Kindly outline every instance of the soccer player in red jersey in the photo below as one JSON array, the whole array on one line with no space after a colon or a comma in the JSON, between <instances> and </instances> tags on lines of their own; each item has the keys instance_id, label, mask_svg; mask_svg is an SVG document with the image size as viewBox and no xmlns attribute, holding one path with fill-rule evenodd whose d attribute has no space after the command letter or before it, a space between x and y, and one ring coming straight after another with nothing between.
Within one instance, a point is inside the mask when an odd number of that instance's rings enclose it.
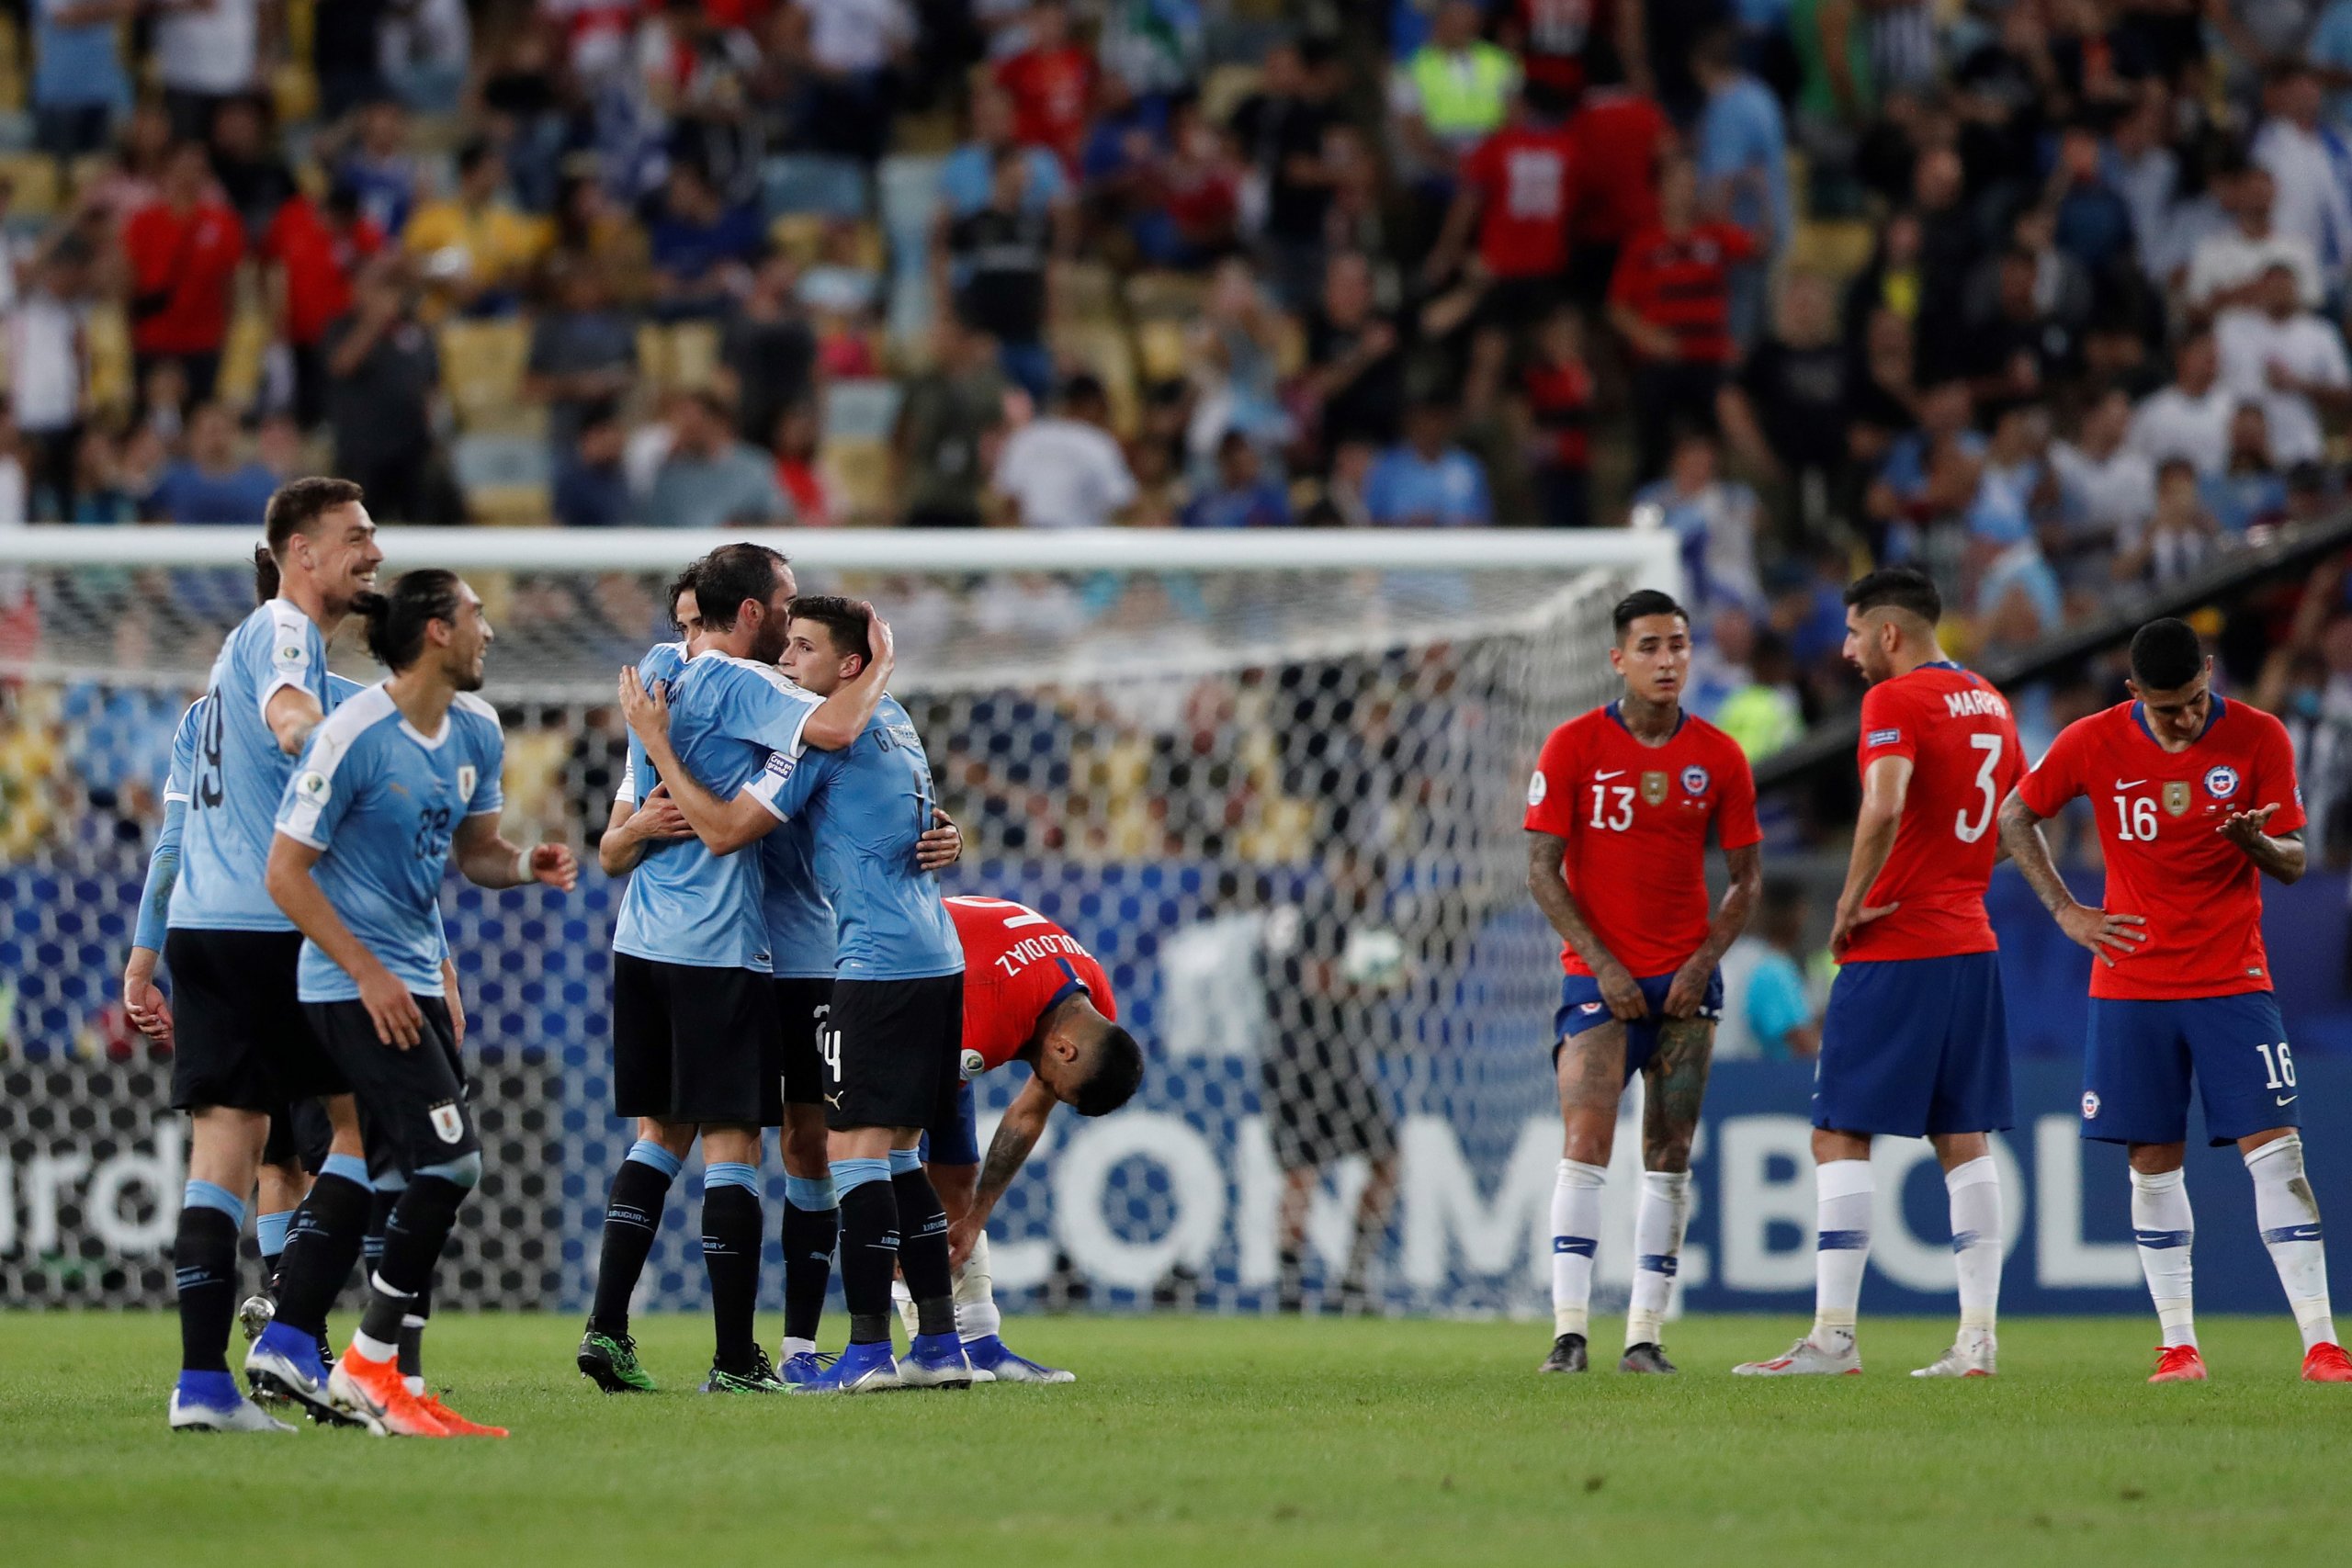
<instances>
[{"instance_id":1,"label":"soccer player in red jersey","mask_svg":"<svg viewBox=\"0 0 2352 1568\"><path fill-rule=\"evenodd\" d=\"M961 1070L956 1124L929 1129L925 1147L926 1166L947 1215L958 1328L968 1359L1001 1382L1068 1382L1075 1376L1021 1358L1003 1345L992 1292L985 1222L1041 1136L1054 1105L1067 1102L1082 1116L1101 1116L1126 1103L1140 1084L1144 1065L1139 1044L1117 1022L1117 1006L1106 974L1082 943L1047 917L1014 901L959 896L944 900L966 955ZM1032 1069L991 1139L984 1169L978 1146L973 1077L1017 1059Z\"/></svg>"},{"instance_id":2,"label":"soccer player in red jersey","mask_svg":"<svg viewBox=\"0 0 2352 1568\"><path fill-rule=\"evenodd\" d=\"M2303 1337L2305 1381L2352 1382L2352 1363L2335 1339L2319 1213L2304 1168L2295 1070L2261 933L2261 875L2292 884L2305 872L2304 817L2289 735L2275 716L2211 693L2211 660L2186 623L2165 618L2143 626L2131 644L2132 700L2071 724L2001 809L2002 841L2064 931L2093 953L2081 1136L2128 1145L2134 1239L2163 1331L2153 1382L2204 1381L2191 1313L2193 1219L2182 1173L2192 1075L2212 1144L2236 1143L2255 1187L2257 1224ZM2052 863L2038 825L2079 795L2089 796L2106 865L2104 908L2075 901Z\"/></svg>"},{"instance_id":3,"label":"soccer player in red jersey","mask_svg":"<svg viewBox=\"0 0 2352 1568\"><path fill-rule=\"evenodd\" d=\"M1566 1138L1552 1205L1555 1341L1543 1372L1584 1372L1591 1274L1621 1093L1636 1071L1645 1075L1644 1180L1635 1225L1636 1270L1621 1371L1673 1372L1659 1340L1690 1203L1689 1165L1723 996L1717 961L1743 930L1762 884L1754 782L1744 754L1729 736L1680 708L1690 663L1690 616L1668 594L1645 589L1616 605L1611 665L1625 681L1622 698L1556 728L1544 744L1527 795L1531 892L1562 941L1563 999L1556 1016L1554 1057ZM1730 868L1729 888L1710 918L1704 859L1710 826Z\"/></svg>"},{"instance_id":4,"label":"soccer player in red jersey","mask_svg":"<svg viewBox=\"0 0 2352 1568\"><path fill-rule=\"evenodd\" d=\"M1729 268L1757 255L1754 237L1736 224L1702 215L1695 168L1679 153L1662 161L1657 178L1657 222L1628 237L1618 257L1608 295L1609 317L1634 355L1634 398L1637 444L1637 476L1645 481L1664 472L1678 422L1713 431L1717 396L1736 346L1731 333Z\"/></svg>"},{"instance_id":5,"label":"soccer player in red jersey","mask_svg":"<svg viewBox=\"0 0 2352 1568\"><path fill-rule=\"evenodd\" d=\"M1929 1137L1946 1175L1960 1301L1960 1332L1951 1350L1914 1376L1991 1376L1996 1369L1995 1319L2004 1247L2000 1192L1986 1134L2011 1126L2011 1085L1996 939L1983 903L1997 852L1996 810L2022 772L2018 734L2006 700L1985 680L1946 659L1936 636L1941 599L1925 574L1900 567L1870 573L1848 588L1846 655L1871 682L1860 715L1861 807L1830 940L1841 966L1826 1009L1814 1100L1817 1212L1816 1317L1811 1332L1782 1356L1735 1368L1743 1376L1860 1373L1855 1314L1869 1247L1873 1187L1870 1159L1872 1136Z\"/></svg>"}]
</instances>

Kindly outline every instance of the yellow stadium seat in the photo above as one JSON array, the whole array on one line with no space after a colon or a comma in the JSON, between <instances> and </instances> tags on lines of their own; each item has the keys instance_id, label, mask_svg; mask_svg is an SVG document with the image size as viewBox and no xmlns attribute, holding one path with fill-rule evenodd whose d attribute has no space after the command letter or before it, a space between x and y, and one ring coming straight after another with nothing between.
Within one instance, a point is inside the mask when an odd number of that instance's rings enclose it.
<instances>
[{"instance_id":1,"label":"yellow stadium seat","mask_svg":"<svg viewBox=\"0 0 2352 1568\"><path fill-rule=\"evenodd\" d=\"M1876 240L1873 225L1863 220L1835 220L1799 222L1790 248L1788 264L1801 270L1819 273L1839 281L1852 277L1867 265Z\"/></svg>"},{"instance_id":2,"label":"yellow stadium seat","mask_svg":"<svg viewBox=\"0 0 2352 1568\"><path fill-rule=\"evenodd\" d=\"M796 266L805 267L814 264L820 255L825 238L827 220L821 214L797 212L780 215L772 223L769 231L770 240L776 250L792 260Z\"/></svg>"},{"instance_id":3,"label":"yellow stadium seat","mask_svg":"<svg viewBox=\"0 0 2352 1568\"><path fill-rule=\"evenodd\" d=\"M503 485L481 487L468 492L468 510L475 521L489 525L545 526L551 522L551 497L546 487L531 485Z\"/></svg>"},{"instance_id":4,"label":"yellow stadium seat","mask_svg":"<svg viewBox=\"0 0 2352 1568\"><path fill-rule=\"evenodd\" d=\"M90 397L96 409L117 413L128 411L134 400L134 366L127 321L119 306L107 303L93 310L85 321L85 343L89 358Z\"/></svg>"},{"instance_id":5,"label":"yellow stadium seat","mask_svg":"<svg viewBox=\"0 0 2352 1568\"><path fill-rule=\"evenodd\" d=\"M261 386L265 357L271 340L270 321L257 308L241 307L232 319L224 344L218 378L216 396L232 407L250 406Z\"/></svg>"},{"instance_id":6,"label":"yellow stadium seat","mask_svg":"<svg viewBox=\"0 0 2352 1568\"><path fill-rule=\"evenodd\" d=\"M523 401L522 388L530 336L526 324L517 320L449 321L438 328L444 389L462 426L472 429L514 431L529 427L539 421L543 412Z\"/></svg>"},{"instance_id":7,"label":"yellow stadium seat","mask_svg":"<svg viewBox=\"0 0 2352 1568\"><path fill-rule=\"evenodd\" d=\"M1142 373L1148 383L1184 378L1189 367L1189 341L1184 326L1176 320L1146 320L1137 326L1137 337Z\"/></svg>"},{"instance_id":8,"label":"yellow stadium seat","mask_svg":"<svg viewBox=\"0 0 2352 1568\"><path fill-rule=\"evenodd\" d=\"M706 321L683 322L667 329L670 385L699 389L712 385L718 367L719 332L716 324Z\"/></svg>"},{"instance_id":9,"label":"yellow stadium seat","mask_svg":"<svg viewBox=\"0 0 2352 1568\"><path fill-rule=\"evenodd\" d=\"M14 189L9 208L11 216L20 218L45 218L56 211L59 202L59 183L55 161L44 154L27 152L0 153L0 179L6 179Z\"/></svg>"},{"instance_id":10,"label":"yellow stadium seat","mask_svg":"<svg viewBox=\"0 0 2352 1568\"><path fill-rule=\"evenodd\" d=\"M1203 85L1200 101L1202 114L1210 123L1221 125L1227 121L1236 108L1258 88L1261 75L1261 67L1246 64L1226 64L1211 70Z\"/></svg>"},{"instance_id":11,"label":"yellow stadium seat","mask_svg":"<svg viewBox=\"0 0 2352 1568\"><path fill-rule=\"evenodd\" d=\"M1128 280L1124 292L1127 308L1138 320L1162 316L1181 321L1197 316L1205 301L1207 287L1204 279L1180 273L1162 271L1147 271L1136 274Z\"/></svg>"},{"instance_id":12,"label":"yellow stadium seat","mask_svg":"<svg viewBox=\"0 0 2352 1568\"><path fill-rule=\"evenodd\" d=\"M846 518L861 523L884 523L895 517L896 508L891 455L888 443L874 438L842 438L826 441L820 457L820 468L835 491Z\"/></svg>"}]
</instances>

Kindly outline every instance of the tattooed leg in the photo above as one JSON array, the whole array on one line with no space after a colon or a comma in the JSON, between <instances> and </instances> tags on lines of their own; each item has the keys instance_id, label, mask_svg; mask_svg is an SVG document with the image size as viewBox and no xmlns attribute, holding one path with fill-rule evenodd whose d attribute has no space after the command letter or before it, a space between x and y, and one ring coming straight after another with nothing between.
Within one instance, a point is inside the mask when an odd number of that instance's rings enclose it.
<instances>
[{"instance_id":1,"label":"tattooed leg","mask_svg":"<svg viewBox=\"0 0 2352 1568\"><path fill-rule=\"evenodd\" d=\"M1626 1024L1613 1020L1563 1041L1555 1057L1555 1071L1564 1127L1564 1158L1605 1168L1610 1161L1624 1078Z\"/></svg>"}]
</instances>

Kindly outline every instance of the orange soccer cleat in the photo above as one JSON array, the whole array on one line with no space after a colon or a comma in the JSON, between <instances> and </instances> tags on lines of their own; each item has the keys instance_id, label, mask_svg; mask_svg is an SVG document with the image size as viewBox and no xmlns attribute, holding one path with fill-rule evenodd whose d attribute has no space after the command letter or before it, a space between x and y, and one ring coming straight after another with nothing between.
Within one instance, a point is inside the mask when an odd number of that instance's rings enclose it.
<instances>
[{"instance_id":1,"label":"orange soccer cleat","mask_svg":"<svg viewBox=\"0 0 2352 1568\"><path fill-rule=\"evenodd\" d=\"M337 1361L328 1384L329 1396L336 1405L360 1419L377 1436L446 1438L454 1435L422 1401L409 1392L393 1357L378 1360L361 1355L355 1346Z\"/></svg>"},{"instance_id":2,"label":"orange soccer cleat","mask_svg":"<svg viewBox=\"0 0 2352 1568\"><path fill-rule=\"evenodd\" d=\"M429 1392L417 1397L417 1403L444 1427L449 1437L507 1438L510 1432L504 1427L476 1423L461 1416L451 1409L435 1395Z\"/></svg>"},{"instance_id":3,"label":"orange soccer cleat","mask_svg":"<svg viewBox=\"0 0 2352 1568\"><path fill-rule=\"evenodd\" d=\"M2159 1359L2154 1371L2147 1381L2152 1383L2207 1382L2207 1370L2195 1346L2159 1347Z\"/></svg>"},{"instance_id":4,"label":"orange soccer cleat","mask_svg":"<svg viewBox=\"0 0 2352 1568\"><path fill-rule=\"evenodd\" d=\"M2312 1346L2302 1361L2301 1381L2318 1382L2352 1382L2352 1359L2338 1344L2324 1341Z\"/></svg>"}]
</instances>

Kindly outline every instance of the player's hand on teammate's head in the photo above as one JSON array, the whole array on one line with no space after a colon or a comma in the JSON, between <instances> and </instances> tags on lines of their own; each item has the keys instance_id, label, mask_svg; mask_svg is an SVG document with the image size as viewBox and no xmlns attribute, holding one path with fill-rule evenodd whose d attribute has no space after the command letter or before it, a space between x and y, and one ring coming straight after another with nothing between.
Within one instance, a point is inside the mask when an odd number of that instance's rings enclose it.
<instances>
[{"instance_id":1,"label":"player's hand on teammate's head","mask_svg":"<svg viewBox=\"0 0 2352 1568\"><path fill-rule=\"evenodd\" d=\"M922 835L917 844L917 861L919 869L928 872L942 869L956 863L960 857L962 840L960 829L947 813L934 806L933 812L935 825Z\"/></svg>"},{"instance_id":2,"label":"player's hand on teammate's head","mask_svg":"<svg viewBox=\"0 0 2352 1568\"><path fill-rule=\"evenodd\" d=\"M631 667L622 670L618 686L618 698L625 720L643 739L650 740L666 739L669 724L669 707L666 691L659 682L650 688L641 681L637 671Z\"/></svg>"},{"instance_id":3,"label":"player's hand on teammate's head","mask_svg":"<svg viewBox=\"0 0 2352 1568\"><path fill-rule=\"evenodd\" d=\"M867 623L867 635L872 664L882 669L886 676L895 668L895 637L888 626L873 604L869 602L863 604Z\"/></svg>"},{"instance_id":4,"label":"player's hand on teammate's head","mask_svg":"<svg viewBox=\"0 0 2352 1568\"><path fill-rule=\"evenodd\" d=\"M532 848L526 858L527 870L533 879L546 886L568 892L573 890L577 883L577 863L571 849L562 843L546 842Z\"/></svg>"}]
</instances>

